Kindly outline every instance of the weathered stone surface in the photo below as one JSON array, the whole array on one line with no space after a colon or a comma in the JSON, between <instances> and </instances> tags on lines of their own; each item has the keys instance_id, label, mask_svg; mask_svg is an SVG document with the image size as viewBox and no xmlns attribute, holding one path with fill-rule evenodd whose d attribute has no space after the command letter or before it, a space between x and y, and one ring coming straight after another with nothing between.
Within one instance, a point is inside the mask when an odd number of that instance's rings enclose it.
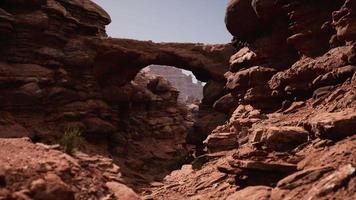
<instances>
[{"instance_id":1,"label":"weathered stone surface","mask_svg":"<svg viewBox=\"0 0 356 200\"><path fill-rule=\"evenodd\" d=\"M91 41L96 48L103 49L96 58L94 63L96 75L101 85L108 85L116 83L122 85L133 79L140 70L146 66L153 64L182 67L193 72L199 80L206 81L213 79L219 81L223 80L223 75L228 69L223 66L228 66L228 61L224 55L232 55L232 48L228 45L213 45L207 46L196 44L162 43L145 42L125 39L107 39L103 40L95 40ZM206 57L203 55L207 53L215 56ZM119 73L125 70L125 74Z\"/></svg>"},{"instance_id":2,"label":"weathered stone surface","mask_svg":"<svg viewBox=\"0 0 356 200\"><path fill-rule=\"evenodd\" d=\"M297 167L297 166L292 164L286 163L280 163L266 162L247 160L231 160L229 163L231 166L244 169L257 170L273 172L291 172L296 171Z\"/></svg>"},{"instance_id":3,"label":"weathered stone surface","mask_svg":"<svg viewBox=\"0 0 356 200\"><path fill-rule=\"evenodd\" d=\"M148 83L148 87L152 92L157 93L162 93L170 91L172 88L171 84L167 80L162 77L158 77L152 80Z\"/></svg>"},{"instance_id":4,"label":"weathered stone surface","mask_svg":"<svg viewBox=\"0 0 356 200\"><path fill-rule=\"evenodd\" d=\"M237 134L233 133L215 133L217 134L212 134L208 136L204 143L209 149L212 152L226 150L233 149L238 147L238 143Z\"/></svg>"},{"instance_id":5,"label":"weathered stone surface","mask_svg":"<svg viewBox=\"0 0 356 200\"><path fill-rule=\"evenodd\" d=\"M53 72L52 70L42 66L30 64L15 64L3 63L4 62L0 63L0 82L3 84L27 83L32 82L50 82L53 76Z\"/></svg>"},{"instance_id":6,"label":"weathered stone surface","mask_svg":"<svg viewBox=\"0 0 356 200\"><path fill-rule=\"evenodd\" d=\"M256 66L243 70L241 70L235 73L229 72L226 73L225 76L227 80L226 87L232 94L236 100L242 102L246 104L250 104L256 107L263 109L267 109L276 105L272 102L276 101L272 95L272 91L267 87L267 83L269 80L276 72L274 69L260 66Z\"/></svg>"},{"instance_id":7,"label":"weathered stone surface","mask_svg":"<svg viewBox=\"0 0 356 200\"><path fill-rule=\"evenodd\" d=\"M18 123L10 113L0 112L0 138L15 138L26 137L30 136L30 134L28 130Z\"/></svg>"},{"instance_id":8,"label":"weathered stone surface","mask_svg":"<svg viewBox=\"0 0 356 200\"><path fill-rule=\"evenodd\" d=\"M283 126L281 127L268 127L261 129L257 129L254 131L253 142L262 142L268 147L277 150L285 150L292 149L299 145L308 141L308 138L309 134L305 129L301 127Z\"/></svg>"},{"instance_id":9,"label":"weathered stone surface","mask_svg":"<svg viewBox=\"0 0 356 200\"><path fill-rule=\"evenodd\" d=\"M227 94L220 98L214 103L213 108L218 111L224 113L228 114L229 113L236 107L237 103L237 102L234 97L230 94Z\"/></svg>"},{"instance_id":10,"label":"weathered stone surface","mask_svg":"<svg viewBox=\"0 0 356 200\"><path fill-rule=\"evenodd\" d=\"M246 199L253 200L269 200L270 198L270 194L272 189L271 187L263 186L252 186L245 188L236 192L227 198L227 200L242 200Z\"/></svg>"},{"instance_id":11,"label":"weathered stone surface","mask_svg":"<svg viewBox=\"0 0 356 200\"><path fill-rule=\"evenodd\" d=\"M346 185L355 174L356 172L356 168L350 164L341 167L329 175L317 182L309 192L309 193L305 195L307 196L311 199L319 199L335 191L340 189ZM349 194L352 195L354 194Z\"/></svg>"},{"instance_id":12,"label":"weathered stone surface","mask_svg":"<svg viewBox=\"0 0 356 200\"><path fill-rule=\"evenodd\" d=\"M132 200L139 200L141 199L133 190L129 188L125 185L115 182L107 182L106 185L106 187L114 193L115 197L119 199Z\"/></svg>"},{"instance_id":13,"label":"weathered stone surface","mask_svg":"<svg viewBox=\"0 0 356 200\"><path fill-rule=\"evenodd\" d=\"M319 168L313 168L300 171L299 171L288 176L278 182L277 187L281 189L286 189L290 190L298 187L304 185L311 183L320 179L324 174L329 172L333 170L333 168L331 167L321 167Z\"/></svg>"},{"instance_id":14,"label":"weathered stone surface","mask_svg":"<svg viewBox=\"0 0 356 200\"><path fill-rule=\"evenodd\" d=\"M6 165L6 189L0 189L0 198L27 199L31 197L30 184L41 189L46 182L43 175L52 172L80 199L106 199L115 198L114 191L110 191L104 183L109 183L114 189L120 183L129 185L153 199L225 199L234 192L259 199L272 199L335 198L346 199L356 193L354 166L348 163L355 163L354 148L355 79L354 68L356 60L354 4L352 0L329 1L319 0L312 1L232 0L228 6L226 20L229 31L234 35L233 44L236 48L236 53L229 45L218 45L159 43L109 38L105 34L105 26L111 21L107 13L89 0L5 0L0 2L0 105L1 115L0 126L2 135L9 134L19 136L30 134L34 141L55 142L61 136L63 128L70 125L83 127L84 133L97 132L101 140L85 141L84 148L90 155L78 155L74 158L43 145L32 145L26 140L11 142L1 139L0 165ZM149 64L172 65L190 70L201 80L209 82L204 91L205 97L196 114L198 122L192 130L193 118L176 101L177 92L166 81L157 79L147 86L150 81L144 78L132 81L138 72ZM187 165L167 176L172 171L206 150L199 151L202 141L214 130L207 140L207 151L219 151L195 170ZM258 128L266 128L254 143L250 140L253 132ZM229 116L231 96L241 105ZM188 130L190 139L198 146L197 151L185 143ZM118 166L97 154L113 157ZM237 161L230 166L227 161L231 154ZM227 83L226 91L224 73L234 80ZM223 113L216 113L212 108L214 103ZM332 166L335 172L324 170L322 166ZM275 113L280 107L284 101L282 112ZM273 186L278 182L277 188L272 189L264 186ZM320 142L317 137L328 139ZM10 113L12 118L2 114ZM300 171L295 173L297 164Z\"/></svg>"},{"instance_id":15,"label":"weathered stone surface","mask_svg":"<svg viewBox=\"0 0 356 200\"><path fill-rule=\"evenodd\" d=\"M292 45L298 50L301 54L309 56L315 56L320 55L326 52L329 48L329 41L334 32L332 28L331 23L332 12L338 9L342 3L342 1L332 1L328 2L320 1L315 1L307 6L298 3L298 1L292 1L290 2L285 2L284 8L286 12L288 12L289 21L289 25L288 29L292 32L290 37L288 38L287 42ZM319 13L312 18L311 19L309 13ZM323 2L323 9L318 5Z\"/></svg>"},{"instance_id":16,"label":"weathered stone surface","mask_svg":"<svg viewBox=\"0 0 356 200\"><path fill-rule=\"evenodd\" d=\"M179 92L178 102L189 103L196 103L200 101L203 97L203 91L204 83L198 80L195 80L195 77L192 76L185 73L180 69L175 67L155 65L152 65L142 70L144 71L150 75L163 77L169 81L171 83L172 87L176 88Z\"/></svg>"},{"instance_id":17,"label":"weathered stone surface","mask_svg":"<svg viewBox=\"0 0 356 200\"><path fill-rule=\"evenodd\" d=\"M51 173L47 173L43 179L39 179L32 182L30 187L31 195L34 199L44 200L46 199L61 200L63 199L74 200L74 193L69 187L69 186L64 183L60 177L55 174Z\"/></svg>"},{"instance_id":18,"label":"weathered stone surface","mask_svg":"<svg viewBox=\"0 0 356 200\"><path fill-rule=\"evenodd\" d=\"M224 89L225 84L223 82L219 82L211 80L212 81L207 82L207 83L203 88L203 95L202 104L207 105L213 105L216 100L217 100L224 95L225 92Z\"/></svg>"},{"instance_id":19,"label":"weathered stone surface","mask_svg":"<svg viewBox=\"0 0 356 200\"><path fill-rule=\"evenodd\" d=\"M309 84L316 78L320 75L331 71L336 68L345 66L347 64L343 58L343 54L351 50L350 46L343 47L337 48L331 50L326 54L316 59L307 58L303 59L297 62L289 69L278 73L273 76L269 82L270 88L274 90L278 90L289 93L294 94L306 93L310 88Z\"/></svg>"},{"instance_id":20,"label":"weathered stone surface","mask_svg":"<svg viewBox=\"0 0 356 200\"><path fill-rule=\"evenodd\" d=\"M94 117L85 119L84 120L83 122L86 127L86 131L87 131L90 133L103 134L107 134L115 132L117 130L115 126L110 123L99 118L95 118Z\"/></svg>"},{"instance_id":21,"label":"weathered stone surface","mask_svg":"<svg viewBox=\"0 0 356 200\"><path fill-rule=\"evenodd\" d=\"M218 126L222 124L226 121L227 117L227 115L223 113L215 111L212 109L201 109L199 112L193 127L192 132L189 133L187 138L188 142L188 143L197 144L201 144L207 137L211 132L213 130Z\"/></svg>"},{"instance_id":22,"label":"weathered stone surface","mask_svg":"<svg viewBox=\"0 0 356 200\"><path fill-rule=\"evenodd\" d=\"M315 89L316 88L324 86L337 85L337 84L345 82L348 78L350 78L355 74L356 70L356 66L349 65L347 66L341 67L333 70L330 72L323 75L318 76L317 78L313 80L312 85Z\"/></svg>"},{"instance_id":23,"label":"weathered stone surface","mask_svg":"<svg viewBox=\"0 0 356 200\"><path fill-rule=\"evenodd\" d=\"M229 68L229 57L234 53L231 44L211 45L188 43L156 43L148 41L108 38L104 27L112 21L106 12L90 0L35 0L25 1L21 0L11 1L0 1L0 107L1 115L5 120L0 119L0 137L17 137L30 136L36 141L55 143L62 135L65 129L69 127L81 128L85 137L85 149L100 154L111 154L121 156L118 162L125 166L124 158L133 158L148 165L138 173L145 174L158 174L161 178L174 166L186 159L188 152L185 139L188 131L194 124L185 107L177 103L178 91L169 85L167 81L160 78L150 81L150 77L137 77L138 71L152 64L168 65L190 70L201 80L217 83L219 90L214 94L215 86L206 93L210 109L215 101L224 95L224 74ZM198 126L204 134L198 143L205 139L209 131L225 121L225 114L219 113L204 118L204 113L201 117L207 120ZM138 177L127 167L123 167L125 176ZM151 175L142 179L139 184L146 184L151 181ZM3 111L10 113L13 119L9 120L3 115ZM158 119L156 124L148 124L154 119ZM177 111L166 110L174 106Z\"/></svg>"},{"instance_id":24,"label":"weathered stone surface","mask_svg":"<svg viewBox=\"0 0 356 200\"><path fill-rule=\"evenodd\" d=\"M230 0L229 2L226 10L225 21L227 28L231 34L239 38L248 38L257 33L260 27L259 26L259 21L257 16L251 5L251 0Z\"/></svg>"},{"instance_id":25,"label":"weathered stone surface","mask_svg":"<svg viewBox=\"0 0 356 200\"><path fill-rule=\"evenodd\" d=\"M350 0L346 0L344 4L341 8L340 10L333 12L333 25L334 25L337 32L337 35L338 39L346 41L352 41L355 39L356 31L356 27L355 18L356 16L355 11L356 5L354 1Z\"/></svg>"},{"instance_id":26,"label":"weathered stone surface","mask_svg":"<svg viewBox=\"0 0 356 200\"><path fill-rule=\"evenodd\" d=\"M4 42L8 38L14 37L13 36L14 28L12 24L14 21L14 19L12 15L4 10L5 9L0 9L0 34L0 41Z\"/></svg>"},{"instance_id":27,"label":"weathered stone surface","mask_svg":"<svg viewBox=\"0 0 356 200\"><path fill-rule=\"evenodd\" d=\"M268 21L279 15L280 15L281 11L282 13L281 9L276 1L272 0L252 0L251 4L255 12L259 18L264 21Z\"/></svg>"},{"instance_id":28,"label":"weathered stone surface","mask_svg":"<svg viewBox=\"0 0 356 200\"><path fill-rule=\"evenodd\" d=\"M90 155L80 152L76 152L74 156L69 155L43 144L34 144L27 138L17 138L15 139L0 139L0 168L4 170L0 175L5 177L6 181L6 185L0 185L0 198L11 199L70 199L84 199L114 197L115 193L108 190L105 185L108 181L113 183L124 180L121 179L121 170L110 158L98 155ZM4 189L9 192L3 192ZM130 188L126 191L132 191ZM128 188L126 186L121 188Z\"/></svg>"},{"instance_id":29,"label":"weathered stone surface","mask_svg":"<svg viewBox=\"0 0 356 200\"><path fill-rule=\"evenodd\" d=\"M256 66L245 70L240 71L236 73L229 73L225 74L226 79L227 77L227 82L226 87L231 90L239 91L243 91L247 89L248 88L265 85L275 72L275 70L273 69Z\"/></svg>"},{"instance_id":30,"label":"weathered stone surface","mask_svg":"<svg viewBox=\"0 0 356 200\"><path fill-rule=\"evenodd\" d=\"M243 47L245 48L240 49L237 53L230 57L230 71L235 72L239 70L240 68L254 66L258 65L258 59L257 54L247 47Z\"/></svg>"},{"instance_id":31,"label":"weathered stone surface","mask_svg":"<svg viewBox=\"0 0 356 200\"><path fill-rule=\"evenodd\" d=\"M337 117L340 113L350 109L350 113L344 113L345 119L355 114L355 77L353 67L356 61L353 29L354 3L349 0L333 1L316 0L312 1L293 0L289 1L251 0L253 1L230 1L226 14L226 25L234 37L232 41L236 51L230 60L230 70L226 73L227 81L226 87L239 104L226 123L214 129L208 138L217 143L225 144L234 143L237 137L238 149L217 152L226 156L205 162L194 172L179 171L173 174L176 181L172 181L169 188L159 188L154 196L163 199L168 194L174 194L182 199L224 199L231 195L231 184L234 189L238 188L237 194L252 186L267 187L267 192L262 192L261 197L255 192L251 192L258 199L354 199L356 181L353 174L343 180L342 187L329 185L331 190L315 189L326 195L316 196L312 190L335 169L354 162L354 132L349 127L356 127L349 119L335 126L328 114L338 121L344 121ZM318 121L324 123L325 119L328 122L321 126L330 132L337 130L343 132L338 142L327 138L320 140L315 133L322 129L311 124ZM194 187L211 179L209 175L217 170L227 175L226 180L219 180L210 188ZM261 70L254 76L250 76L249 69L272 69L274 73ZM257 129L262 129L255 141L261 141L264 134L264 143L249 140ZM214 150L206 140L208 152ZM246 199L250 192L243 195L242 199ZM235 159L228 165L231 155ZM183 186L179 185L179 181L186 182ZM268 187L278 185L273 189ZM227 141L228 136L233 136Z\"/></svg>"},{"instance_id":32,"label":"weathered stone surface","mask_svg":"<svg viewBox=\"0 0 356 200\"><path fill-rule=\"evenodd\" d=\"M199 44L157 43L124 39L116 39L107 37L105 27L111 20L107 13L101 8L90 0L74 0L66 1L58 0L2 1L0 12L0 39L1 43L0 52L0 109L15 113L14 117L18 124L25 127L31 134L44 136L49 133L51 138L61 136L62 128L72 124L78 124L87 126L87 132L115 132L121 119L126 120L125 111L132 102L139 104L144 111L146 105L159 107L159 104L176 104L175 98L178 92L169 87L165 93L155 94L144 85L130 83L141 69L151 64L161 64L187 68L203 80L209 80L213 79L219 82L224 82L224 74L228 69L228 61L233 52L231 45L207 45ZM107 108L100 108L95 105L81 103L92 100L105 102ZM160 82L155 89L166 90L167 84ZM107 139L104 133L102 138Z\"/></svg>"},{"instance_id":33,"label":"weathered stone surface","mask_svg":"<svg viewBox=\"0 0 356 200\"><path fill-rule=\"evenodd\" d=\"M312 128L312 130L316 136L325 139L341 139L348 136L355 134L356 120L356 113L354 109L348 109L339 112L329 113L322 113L310 119L309 123Z\"/></svg>"},{"instance_id":34,"label":"weathered stone surface","mask_svg":"<svg viewBox=\"0 0 356 200\"><path fill-rule=\"evenodd\" d=\"M303 101L298 101L296 102L292 102L292 103L287 109L282 112L285 113L291 113L299 111L297 110L303 107L304 105L305 107L305 102Z\"/></svg>"},{"instance_id":35,"label":"weathered stone surface","mask_svg":"<svg viewBox=\"0 0 356 200\"><path fill-rule=\"evenodd\" d=\"M235 139L237 139L237 143L240 144L244 144L248 143L250 135L248 129L255 123L259 121L263 118L260 111L256 109L249 105L239 105L234 111L231 116L227 123L224 124L215 128L212 132L209 137L215 137L215 135L219 138L220 133L221 134L225 135L234 136L234 138L232 142L235 143ZM225 148L219 147L223 150ZM216 151L217 149L213 150L210 151ZM231 149L230 145L228 149ZM208 144L208 148L209 150L209 146ZM212 149L214 148L212 145Z\"/></svg>"}]
</instances>

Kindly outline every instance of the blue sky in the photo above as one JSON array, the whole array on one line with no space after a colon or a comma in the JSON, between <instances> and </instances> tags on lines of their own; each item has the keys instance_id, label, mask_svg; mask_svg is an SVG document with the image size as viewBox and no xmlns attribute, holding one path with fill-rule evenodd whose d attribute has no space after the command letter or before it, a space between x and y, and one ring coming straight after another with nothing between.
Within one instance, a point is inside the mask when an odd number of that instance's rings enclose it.
<instances>
[{"instance_id":1,"label":"blue sky","mask_svg":"<svg viewBox=\"0 0 356 200\"><path fill-rule=\"evenodd\" d=\"M106 28L109 36L114 37L127 38L143 40L151 40L157 42L197 42L214 44L217 43L229 43L232 37L226 29L224 22L224 17L227 0L93 0L107 11L110 15L112 19L112 23Z\"/></svg>"}]
</instances>

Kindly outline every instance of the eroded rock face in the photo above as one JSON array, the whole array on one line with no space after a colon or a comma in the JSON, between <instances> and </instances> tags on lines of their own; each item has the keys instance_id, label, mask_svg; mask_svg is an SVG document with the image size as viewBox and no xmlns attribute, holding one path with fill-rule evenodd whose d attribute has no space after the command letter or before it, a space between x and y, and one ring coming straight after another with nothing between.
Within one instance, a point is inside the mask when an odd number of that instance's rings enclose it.
<instances>
[{"instance_id":1,"label":"eroded rock face","mask_svg":"<svg viewBox=\"0 0 356 200\"><path fill-rule=\"evenodd\" d=\"M54 199L52 200L59 199L57 200L63 199L75 200L74 194L74 192L70 189L68 185L65 184L59 176L53 173L47 173L43 179L39 179L35 180L31 183L30 190L34 199Z\"/></svg>"},{"instance_id":2,"label":"eroded rock face","mask_svg":"<svg viewBox=\"0 0 356 200\"><path fill-rule=\"evenodd\" d=\"M287 40L288 44L293 45L294 48L298 50L298 52L304 55L310 56L314 56L321 55L326 52L329 48L329 41L331 37L335 32L335 31L331 25L332 21L332 12L340 8L343 2L339 1L330 1L326 2L322 1L314 1L306 6L302 1L292 1L284 5L285 10L288 14L290 22L288 29L292 32L291 36ZM310 13L319 13L311 18L310 17ZM321 8L320 4L324 4Z\"/></svg>"},{"instance_id":3,"label":"eroded rock face","mask_svg":"<svg viewBox=\"0 0 356 200\"><path fill-rule=\"evenodd\" d=\"M176 97L179 93L161 79L158 83L144 84L130 83L141 69L151 64L160 64L180 67L192 71L200 80L215 82L221 87L220 91L211 97L206 93L207 104L212 107L215 101L224 95L224 74L228 69L228 61L233 52L231 45L212 45L168 43L155 43L148 41L108 38L105 32L105 27L111 20L107 13L97 5L89 0L45 0L43 1L1 1L0 6L0 47L0 110L9 113L11 120L0 124L5 132L0 137L28 136L34 138L47 141L52 141L60 136L67 127L78 127L84 130L88 138L93 141L111 141L111 138L121 138L113 140L124 145L127 141L127 135L122 132L128 131L125 122L128 112L135 112L149 110L146 106L150 106L150 112L161 106L162 113L157 115L164 115L166 109L177 106ZM176 117L175 122L162 123L161 127L156 127L155 137L162 138L174 138L174 134L167 136L166 132L177 131L179 136L179 145L183 144L185 139L185 132L192 125L185 125L184 109L179 109L174 113L169 113L167 117ZM206 130L205 123L202 127L203 136L200 141L204 140L207 134L226 119L224 114L219 114L218 118L219 122L215 122ZM159 128L164 128L165 133L156 133ZM186 152L182 146L176 148ZM132 103L136 109L131 110ZM156 112L151 118L157 117ZM143 122L142 117L137 121Z\"/></svg>"},{"instance_id":4,"label":"eroded rock face","mask_svg":"<svg viewBox=\"0 0 356 200\"><path fill-rule=\"evenodd\" d=\"M241 38L247 38L251 37L251 35L258 33L259 27L260 29L258 18L251 4L252 0L230 0L227 7L226 12L225 22L228 30L235 36Z\"/></svg>"},{"instance_id":5,"label":"eroded rock face","mask_svg":"<svg viewBox=\"0 0 356 200\"><path fill-rule=\"evenodd\" d=\"M278 151L279 150L284 150L290 148L292 149L308 141L308 136L309 134L304 128L300 127L293 127L283 126L281 127L267 127L263 129L256 129L254 133L253 140L253 142L259 142L263 143L268 147Z\"/></svg>"},{"instance_id":6,"label":"eroded rock face","mask_svg":"<svg viewBox=\"0 0 356 200\"><path fill-rule=\"evenodd\" d=\"M229 200L240 200L248 198L248 199L255 200L267 200L270 198L271 188L263 186L256 186L254 187L248 187L233 194L226 199Z\"/></svg>"},{"instance_id":7,"label":"eroded rock face","mask_svg":"<svg viewBox=\"0 0 356 200\"><path fill-rule=\"evenodd\" d=\"M355 8L355 4L356 3L351 0L346 0L344 4L340 10L333 12L333 24L335 27L337 33L336 35L338 40L350 42L350 41L354 41L355 37Z\"/></svg>"},{"instance_id":8,"label":"eroded rock face","mask_svg":"<svg viewBox=\"0 0 356 200\"><path fill-rule=\"evenodd\" d=\"M356 131L354 128L356 125L356 110L352 109L346 109L346 110L338 112L330 113L324 113L320 116L316 116L310 120L310 126L311 126L314 133L319 137L325 139L336 139L343 138L349 136L354 135Z\"/></svg>"},{"instance_id":9,"label":"eroded rock face","mask_svg":"<svg viewBox=\"0 0 356 200\"><path fill-rule=\"evenodd\" d=\"M344 199L353 199L355 191L355 131L350 127L355 127L354 123L356 90L355 73L355 54L354 17L355 7L353 2L348 0L334 1L308 1L300 0L280 1L258 0L247 1L230 0L226 13L226 26L234 37L233 42L237 52L230 58L230 69L225 75L227 81L225 86L230 94L225 94L224 97L234 96L229 102L234 102L233 111L226 123L215 128L204 142L209 154L199 157L192 164L193 169L200 162L200 169L191 173L191 178L175 176L177 182L185 180L184 186L173 185L171 178L165 182L173 187L167 191L154 190L161 200L162 194L174 193L187 198L243 199L247 197L251 199ZM218 172L226 174L219 179L214 179L208 175ZM200 182L214 182L214 187L208 187ZM231 195L231 190L235 185L238 190ZM183 169L175 174L182 173ZM196 190L192 185L200 189Z\"/></svg>"},{"instance_id":10,"label":"eroded rock face","mask_svg":"<svg viewBox=\"0 0 356 200\"><path fill-rule=\"evenodd\" d=\"M130 188L129 188L123 184L116 182L107 182L106 185L114 194L116 198L121 199L119 198L130 200L140 200L141 198Z\"/></svg>"},{"instance_id":11,"label":"eroded rock face","mask_svg":"<svg viewBox=\"0 0 356 200\"><path fill-rule=\"evenodd\" d=\"M228 60L225 56L229 57L233 52L231 45L213 45L191 44L167 43L155 44L157 43L122 39L103 39L99 40L92 40L91 44L97 48L104 50L95 57L94 68L100 84L108 85L116 83L117 84L123 84L131 79L133 79L140 69L152 64L175 66L189 70L193 72L199 80L203 81L214 80L220 81L224 79L223 75L227 70L227 66ZM122 72L128 73L123 75Z\"/></svg>"},{"instance_id":12,"label":"eroded rock face","mask_svg":"<svg viewBox=\"0 0 356 200\"><path fill-rule=\"evenodd\" d=\"M73 156L70 156L61 152L58 145L33 144L29 138L17 138L15 139L0 139L1 148L0 155L0 168L2 172L0 175L0 199L7 199L66 199L70 200L77 199L98 199L102 198L115 199L115 195L123 191L131 191L125 194L131 197L138 197L130 188L119 183L122 179L120 172L120 167L114 164L113 160L103 156L97 155L90 155L78 152Z\"/></svg>"},{"instance_id":13,"label":"eroded rock face","mask_svg":"<svg viewBox=\"0 0 356 200\"><path fill-rule=\"evenodd\" d=\"M148 184L157 177L145 176L154 172L160 177L177 168L182 163L186 162L189 149L186 145L186 137L193 124L184 105L178 105L177 99L178 93L165 79L136 76L140 70L151 64L169 65L191 70L200 80L215 82L221 86L221 91L213 96L209 108L213 107L214 101L224 95L224 74L228 69L228 61L234 50L229 44L215 45L168 43L157 43L124 39L108 38L105 32L105 27L111 20L109 15L101 8L90 0L35 0L27 1L19 0L13 1L8 0L0 2L0 138L29 137L36 141L53 143L58 141L65 130L73 127L81 129L86 140L93 144L105 144L104 151L109 151L119 158L115 161L123 165L124 176L137 177L138 172L144 174L140 184ZM210 131L216 127L216 121L204 133L203 140ZM225 122L225 114L220 114L220 123ZM126 184L138 185L135 178ZM160 168L157 172L156 164Z\"/></svg>"},{"instance_id":14,"label":"eroded rock face","mask_svg":"<svg viewBox=\"0 0 356 200\"><path fill-rule=\"evenodd\" d=\"M353 74L352 70L342 72L342 68L354 63L353 26L353 3L349 1L336 1L330 2L314 1L310 4L303 1L271 1L267 0L237 1L229 1L226 16L226 24L231 34L235 37L234 41L238 51L230 60L230 71L226 75L228 82L227 87L237 94L236 99L241 102L266 110L271 110L286 99L301 98L308 98L313 91L323 86L336 84L344 81ZM274 69L276 71L263 71L259 77L257 83L265 86L265 80L269 85L265 87L258 87L254 84L247 86L246 84L255 82L254 76L241 76L247 72L256 70L256 68ZM237 87L242 84L233 81L237 75L246 88ZM339 78L332 78L335 74L339 74ZM325 73L334 73L328 75ZM253 33L261 33L260 35Z\"/></svg>"},{"instance_id":15,"label":"eroded rock face","mask_svg":"<svg viewBox=\"0 0 356 200\"><path fill-rule=\"evenodd\" d=\"M88 0L49 0L13 1L0 1L0 137L16 137L29 136L34 140L54 142L67 127L78 127L85 131L87 154L79 153L73 158L55 150L58 146L32 144L26 140L1 139L0 163L6 163L9 167L0 168L0 198L47 198L86 199L95 198L114 199L123 195L133 199L140 199L127 185L151 199L166 199L171 196L180 199L237 199L247 197L254 199L355 199L355 156L356 56L354 18L355 7L353 0L327 1L316 0L312 2L303 0L275 1L269 0L230 0L226 14L226 25L234 37L235 51L228 45L213 45L166 43L107 38L104 26L110 22L110 17L99 7ZM209 82L204 88L204 97L197 114L198 123L193 124L184 106L177 103L178 92L165 79L136 74L150 63L178 66L192 71L201 80ZM191 149L186 140L202 148L192 164L188 164ZM113 156L113 160L91 154L109 155ZM26 182L13 177L25 177ZM62 193L57 196L53 197L51 193ZM17 168L28 165L27 169Z\"/></svg>"}]
</instances>

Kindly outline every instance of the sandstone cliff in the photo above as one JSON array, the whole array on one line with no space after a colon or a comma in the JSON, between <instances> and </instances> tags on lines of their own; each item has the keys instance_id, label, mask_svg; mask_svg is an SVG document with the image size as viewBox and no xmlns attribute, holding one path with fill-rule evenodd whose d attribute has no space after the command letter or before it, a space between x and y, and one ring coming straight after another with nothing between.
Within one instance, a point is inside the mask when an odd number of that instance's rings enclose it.
<instances>
[{"instance_id":1,"label":"sandstone cliff","mask_svg":"<svg viewBox=\"0 0 356 200\"><path fill-rule=\"evenodd\" d=\"M105 27L111 20L106 12L89 0L2 0L0 7L0 138L27 137L31 139L0 139L0 199L131 199L197 199L356 199L356 149L355 138L356 128L356 3L352 0L230 0L226 12L226 26L233 36L232 44L217 45L166 43L110 38L105 34ZM177 102L177 91L165 79L148 77L138 71L151 64L171 65L192 71L200 81L207 81L198 113L191 115L185 106ZM71 157L58 151L58 147L41 143L55 144L67 127L78 127L83 130L85 141L82 149Z\"/></svg>"}]
</instances>

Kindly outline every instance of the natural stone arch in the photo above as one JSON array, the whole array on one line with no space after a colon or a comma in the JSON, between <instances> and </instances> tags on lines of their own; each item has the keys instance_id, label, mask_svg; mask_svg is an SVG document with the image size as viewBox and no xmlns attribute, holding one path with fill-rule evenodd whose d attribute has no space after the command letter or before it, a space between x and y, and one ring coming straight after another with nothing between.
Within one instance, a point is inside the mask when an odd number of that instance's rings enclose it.
<instances>
[{"instance_id":1,"label":"natural stone arch","mask_svg":"<svg viewBox=\"0 0 356 200\"><path fill-rule=\"evenodd\" d=\"M98 52L94 64L94 70L98 81L101 86L116 85L123 85L133 79L140 70L150 65L166 65L191 71L196 76L198 80L205 82L211 80L224 81L224 73L228 71L229 62L228 58L233 54L233 49L229 44L221 45L210 45L187 43L154 43L150 41L141 41L125 39L114 39L110 38L93 42Z\"/></svg>"},{"instance_id":2,"label":"natural stone arch","mask_svg":"<svg viewBox=\"0 0 356 200\"><path fill-rule=\"evenodd\" d=\"M210 45L186 43L154 43L150 41L140 41L124 39L104 39L94 43L94 47L96 48L98 53L94 62L94 73L101 88L102 93L106 101L116 104L126 105L133 101L136 91L135 86L131 84L127 84L135 77L140 70L150 65L165 65L187 70L192 72L198 80L209 83L204 86L203 99L199 111L201 119L197 119L200 123L194 124L194 130L187 138L188 142L194 144L201 144L208 134L217 126L222 124L226 119L226 114L217 112L213 109L213 105L216 100L226 93L224 91L225 79L224 75L229 69L229 59L234 52L233 48L230 44L220 45ZM122 94L123 90L127 93Z\"/></svg>"}]
</instances>

